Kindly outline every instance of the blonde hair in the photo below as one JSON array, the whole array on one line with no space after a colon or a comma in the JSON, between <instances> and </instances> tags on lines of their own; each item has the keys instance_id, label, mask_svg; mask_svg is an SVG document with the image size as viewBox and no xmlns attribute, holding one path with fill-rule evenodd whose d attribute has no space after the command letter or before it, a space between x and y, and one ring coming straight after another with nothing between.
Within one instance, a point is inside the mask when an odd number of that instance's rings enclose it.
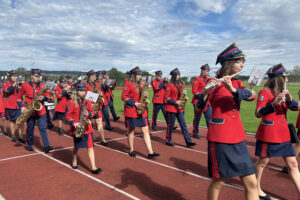
<instances>
[{"instance_id":1,"label":"blonde hair","mask_svg":"<svg viewBox=\"0 0 300 200\"><path fill-rule=\"evenodd\" d=\"M269 79L264 85L264 87L270 89L272 93L276 96L284 90L285 78L287 77L283 76L278 75L280 76L276 76Z\"/></svg>"}]
</instances>

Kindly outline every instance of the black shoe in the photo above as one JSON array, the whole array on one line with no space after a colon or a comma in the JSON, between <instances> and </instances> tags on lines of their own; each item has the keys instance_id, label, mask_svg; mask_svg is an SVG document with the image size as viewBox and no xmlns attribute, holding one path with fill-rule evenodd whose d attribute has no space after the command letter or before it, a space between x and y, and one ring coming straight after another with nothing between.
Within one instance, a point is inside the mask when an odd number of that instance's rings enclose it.
<instances>
[{"instance_id":1,"label":"black shoe","mask_svg":"<svg viewBox=\"0 0 300 200\"><path fill-rule=\"evenodd\" d=\"M53 150L53 147L52 146L48 146L44 148L44 152L47 153L52 150Z\"/></svg>"},{"instance_id":2,"label":"black shoe","mask_svg":"<svg viewBox=\"0 0 300 200\"><path fill-rule=\"evenodd\" d=\"M25 140L22 138L18 138L18 142L24 144L25 144Z\"/></svg>"},{"instance_id":3,"label":"black shoe","mask_svg":"<svg viewBox=\"0 0 300 200\"><path fill-rule=\"evenodd\" d=\"M28 151L33 151L35 150L31 147L27 146L23 147Z\"/></svg>"},{"instance_id":4,"label":"black shoe","mask_svg":"<svg viewBox=\"0 0 300 200\"><path fill-rule=\"evenodd\" d=\"M135 151L131 151L130 153L129 151L129 156L136 157L136 155Z\"/></svg>"},{"instance_id":5,"label":"black shoe","mask_svg":"<svg viewBox=\"0 0 300 200\"><path fill-rule=\"evenodd\" d=\"M165 144L169 146L175 146L174 143L170 142L166 142Z\"/></svg>"},{"instance_id":6,"label":"black shoe","mask_svg":"<svg viewBox=\"0 0 300 200\"><path fill-rule=\"evenodd\" d=\"M288 174L288 169L285 165L281 170L282 173Z\"/></svg>"},{"instance_id":7,"label":"black shoe","mask_svg":"<svg viewBox=\"0 0 300 200\"><path fill-rule=\"evenodd\" d=\"M107 146L108 144L108 142L101 142L100 144L104 146Z\"/></svg>"},{"instance_id":8,"label":"black shoe","mask_svg":"<svg viewBox=\"0 0 300 200\"><path fill-rule=\"evenodd\" d=\"M4 131L4 133L3 134L7 136L8 134L9 136L9 132L8 131Z\"/></svg>"},{"instance_id":9,"label":"black shoe","mask_svg":"<svg viewBox=\"0 0 300 200\"><path fill-rule=\"evenodd\" d=\"M176 130L177 128L177 126L175 126L174 125L173 130Z\"/></svg>"},{"instance_id":10,"label":"black shoe","mask_svg":"<svg viewBox=\"0 0 300 200\"><path fill-rule=\"evenodd\" d=\"M121 118L118 116L117 117L113 119L113 121L117 121Z\"/></svg>"},{"instance_id":11,"label":"black shoe","mask_svg":"<svg viewBox=\"0 0 300 200\"><path fill-rule=\"evenodd\" d=\"M159 157L161 155L158 153L153 152L153 154L148 154L148 158L153 159L151 158Z\"/></svg>"},{"instance_id":12,"label":"black shoe","mask_svg":"<svg viewBox=\"0 0 300 200\"><path fill-rule=\"evenodd\" d=\"M159 130L157 128L152 126L152 130L157 131Z\"/></svg>"},{"instance_id":13,"label":"black shoe","mask_svg":"<svg viewBox=\"0 0 300 200\"><path fill-rule=\"evenodd\" d=\"M72 165L74 164L71 165L72 169L78 169L78 165Z\"/></svg>"},{"instance_id":14,"label":"black shoe","mask_svg":"<svg viewBox=\"0 0 300 200\"><path fill-rule=\"evenodd\" d=\"M105 127L104 129L110 131L114 129L111 127Z\"/></svg>"},{"instance_id":15,"label":"black shoe","mask_svg":"<svg viewBox=\"0 0 300 200\"><path fill-rule=\"evenodd\" d=\"M15 138L11 138L12 143L13 142L16 142L18 140Z\"/></svg>"},{"instance_id":16,"label":"black shoe","mask_svg":"<svg viewBox=\"0 0 300 200\"><path fill-rule=\"evenodd\" d=\"M103 171L102 170L101 168L98 168L95 170L90 171L93 173L91 174L98 174Z\"/></svg>"},{"instance_id":17,"label":"black shoe","mask_svg":"<svg viewBox=\"0 0 300 200\"><path fill-rule=\"evenodd\" d=\"M62 136L63 134L63 132L61 128L59 128L58 133L58 135Z\"/></svg>"},{"instance_id":18,"label":"black shoe","mask_svg":"<svg viewBox=\"0 0 300 200\"><path fill-rule=\"evenodd\" d=\"M55 126L52 124L50 125L48 125L48 129L50 130Z\"/></svg>"},{"instance_id":19,"label":"black shoe","mask_svg":"<svg viewBox=\"0 0 300 200\"><path fill-rule=\"evenodd\" d=\"M259 195L259 198L265 200L271 200L271 197L268 195L263 196Z\"/></svg>"},{"instance_id":20,"label":"black shoe","mask_svg":"<svg viewBox=\"0 0 300 200\"><path fill-rule=\"evenodd\" d=\"M197 143L193 142L188 143L186 145L187 147L191 147L197 145Z\"/></svg>"},{"instance_id":21,"label":"black shoe","mask_svg":"<svg viewBox=\"0 0 300 200\"><path fill-rule=\"evenodd\" d=\"M193 137L197 139L201 139L202 137L198 135L193 135Z\"/></svg>"}]
</instances>

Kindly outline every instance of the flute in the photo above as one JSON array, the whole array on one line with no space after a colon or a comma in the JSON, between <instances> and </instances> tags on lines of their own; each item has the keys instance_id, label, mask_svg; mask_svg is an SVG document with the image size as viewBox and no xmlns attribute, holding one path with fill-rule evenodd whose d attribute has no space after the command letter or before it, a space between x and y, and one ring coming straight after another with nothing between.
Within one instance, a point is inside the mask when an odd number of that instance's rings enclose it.
<instances>
[{"instance_id":1,"label":"flute","mask_svg":"<svg viewBox=\"0 0 300 200\"><path fill-rule=\"evenodd\" d=\"M284 97L286 96L282 97L282 102L285 102L286 101L286 97ZM284 92L286 89L286 82L284 82Z\"/></svg>"},{"instance_id":2,"label":"flute","mask_svg":"<svg viewBox=\"0 0 300 200\"><path fill-rule=\"evenodd\" d=\"M219 84L223 82L224 82L224 78L220 78L219 81L215 82L211 82L206 85L204 89L208 90L213 87L214 87ZM241 71L239 72L238 72L230 76L232 78L238 75L243 72L245 71Z\"/></svg>"}]
</instances>

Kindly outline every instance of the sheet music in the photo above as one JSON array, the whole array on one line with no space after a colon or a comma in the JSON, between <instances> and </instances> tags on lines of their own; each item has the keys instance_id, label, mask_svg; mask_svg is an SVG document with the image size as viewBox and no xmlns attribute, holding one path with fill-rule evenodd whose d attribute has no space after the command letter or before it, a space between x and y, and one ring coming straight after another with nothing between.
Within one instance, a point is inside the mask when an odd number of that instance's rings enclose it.
<instances>
[{"instance_id":1,"label":"sheet music","mask_svg":"<svg viewBox=\"0 0 300 200\"><path fill-rule=\"evenodd\" d=\"M266 70L265 70L258 68L253 68L252 72L251 73L248 81L250 84L259 86L264 78L265 74L266 74Z\"/></svg>"},{"instance_id":2,"label":"sheet music","mask_svg":"<svg viewBox=\"0 0 300 200\"><path fill-rule=\"evenodd\" d=\"M99 95L99 94L94 93L90 91L88 91L85 97L85 99L90 100L88 101L93 101L95 104L97 102Z\"/></svg>"}]
</instances>

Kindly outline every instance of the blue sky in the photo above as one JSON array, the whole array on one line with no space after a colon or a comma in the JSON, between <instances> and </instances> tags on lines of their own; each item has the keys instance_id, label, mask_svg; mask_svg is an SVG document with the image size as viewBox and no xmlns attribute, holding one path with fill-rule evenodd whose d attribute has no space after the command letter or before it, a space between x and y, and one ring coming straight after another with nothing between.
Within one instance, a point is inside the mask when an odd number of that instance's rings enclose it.
<instances>
[{"instance_id":1,"label":"blue sky","mask_svg":"<svg viewBox=\"0 0 300 200\"><path fill-rule=\"evenodd\" d=\"M115 67L124 72L138 65L145 71L152 72L161 69L166 76L173 68L178 67L183 74L194 76L199 74L199 67L207 62L214 70L221 66L215 64L216 56L234 41L246 55L245 75L249 73L253 67L267 68L281 62L289 69L300 64L299 50L300 20L300 6L296 0L194 0L117 0L111 1L101 0L0 0L0 70L14 69L21 66L30 69L33 62L35 67L50 70L74 70L87 71L91 69L98 70L106 70Z\"/></svg>"}]
</instances>

